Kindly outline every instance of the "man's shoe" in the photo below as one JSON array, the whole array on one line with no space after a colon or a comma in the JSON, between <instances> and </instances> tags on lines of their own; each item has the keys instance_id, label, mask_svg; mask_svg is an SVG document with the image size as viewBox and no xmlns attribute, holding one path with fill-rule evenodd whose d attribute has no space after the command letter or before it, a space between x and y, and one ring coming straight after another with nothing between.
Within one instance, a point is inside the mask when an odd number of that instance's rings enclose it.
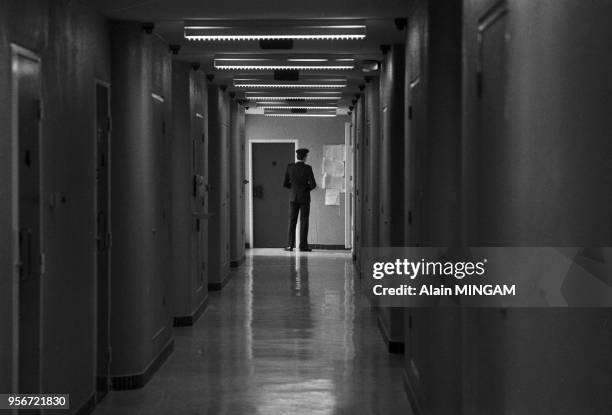
<instances>
[{"instance_id":1,"label":"man's shoe","mask_svg":"<svg viewBox=\"0 0 612 415\"><path fill-rule=\"evenodd\" d=\"M312 252L312 249L310 248L300 248L300 251L303 252Z\"/></svg>"},{"instance_id":2,"label":"man's shoe","mask_svg":"<svg viewBox=\"0 0 612 415\"><path fill-rule=\"evenodd\" d=\"M285 247L284 250L290 252L294 251L293 250L293 248L291 247Z\"/></svg>"}]
</instances>

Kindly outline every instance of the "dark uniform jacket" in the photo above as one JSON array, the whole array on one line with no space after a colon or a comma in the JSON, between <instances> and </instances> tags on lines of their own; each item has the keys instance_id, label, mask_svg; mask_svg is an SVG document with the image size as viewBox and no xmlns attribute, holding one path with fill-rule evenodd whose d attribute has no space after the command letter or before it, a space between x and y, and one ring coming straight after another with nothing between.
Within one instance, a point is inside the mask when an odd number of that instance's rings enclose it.
<instances>
[{"instance_id":1,"label":"dark uniform jacket","mask_svg":"<svg viewBox=\"0 0 612 415\"><path fill-rule=\"evenodd\" d=\"M310 191L316 187L316 183L311 166L301 162L290 163L287 168L283 182L283 186L291 190L290 197L290 202L301 203L299 204L310 203Z\"/></svg>"}]
</instances>

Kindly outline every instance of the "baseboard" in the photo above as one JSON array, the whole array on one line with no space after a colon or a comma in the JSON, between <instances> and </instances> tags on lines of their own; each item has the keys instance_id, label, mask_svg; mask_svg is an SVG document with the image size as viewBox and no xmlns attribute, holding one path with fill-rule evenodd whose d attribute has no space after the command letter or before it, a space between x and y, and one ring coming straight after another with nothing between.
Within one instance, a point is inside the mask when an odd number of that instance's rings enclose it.
<instances>
[{"instance_id":1,"label":"baseboard","mask_svg":"<svg viewBox=\"0 0 612 415\"><path fill-rule=\"evenodd\" d=\"M346 248L345 245L322 244L308 244L309 248L313 249L324 250L341 250L350 251L350 248Z\"/></svg>"},{"instance_id":2,"label":"baseboard","mask_svg":"<svg viewBox=\"0 0 612 415\"><path fill-rule=\"evenodd\" d=\"M223 278L223 280L219 282L209 282L208 285L208 290L211 291L221 291L229 281L230 277L230 273L226 273L228 274Z\"/></svg>"},{"instance_id":3,"label":"baseboard","mask_svg":"<svg viewBox=\"0 0 612 415\"><path fill-rule=\"evenodd\" d=\"M174 317L173 322L173 327L182 327L191 326L195 324L195 323L203 313L207 307L209 298L207 295L201 302L196 309L191 315L181 316Z\"/></svg>"},{"instance_id":4,"label":"baseboard","mask_svg":"<svg viewBox=\"0 0 612 415\"><path fill-rule=\"evenodd\" d=\"M378 326L384 341L387 346L388 352L394 354L405 354L405 343L400 341L391 340L389 335L384 324L381 319L380 315L377 315L377 320Z\"/></svg>"},{"instance_id":5,"label":"baseboard","mask_svg":"<svg viewBox=\"0 0 612 415\"><path fill-rule=\"evenodd\" d=\"M138 389L144 387L149 382L152 377L167 359L172 352L174 347L174 339L170 339L154 360L149 365L145 370L145 371L139 374L123 376L116 376L111 378L111 382L113 390L125 390Z\"/></svg>"},{"instance_id":6,"label":"baseboard","mask_svg":"<svg viewBox=\"0 0 612 415\"><path fill-rule=\"evenodd\" d=\"M87 400L86 400L84 404L80 406L78 410L73 414L77 415L87 415L92 414L94 410L96 405L96 396L94 392Z\"/></svg>"},{"instance_id":7,"label":"baseboard","mask_svg":"<svg viewBox=\"0 0 612 415\"><path fill-rule=\"evenodd\" d=\"M409 403L411 407L412 411L414 415L421 415L422 412L418 403L417 397L416 393L414 389L406 368L404 367L402 371L403 384L407 397Z\"/></svg>"},{"instance_id":8,"label":"baseboard","mask_svg":"<svg viewBox=\"0 0 612 415\"><path fill-rule=\"evenodd\" d=\"M245 262L246 256L243 256L243 257L237 260L234 260L230 261L230 267L233 268L239 267L241 265Z\"/></svg>"}]
</instances>

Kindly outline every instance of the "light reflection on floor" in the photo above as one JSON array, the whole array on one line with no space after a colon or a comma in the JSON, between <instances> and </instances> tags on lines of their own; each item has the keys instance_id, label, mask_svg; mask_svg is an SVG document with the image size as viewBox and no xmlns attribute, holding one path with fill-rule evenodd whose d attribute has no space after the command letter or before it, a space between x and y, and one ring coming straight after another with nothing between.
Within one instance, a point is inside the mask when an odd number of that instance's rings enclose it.
<instances>
[{"instance_id":1,"label":"light reflection on floor","mask_svg":"<svg viewBox=\"0 0 612 415\"><path fill-rule=\"evenodd\" d=\"M411 414L402 385L401 369L402 356L388 355L376 327L375 315L359 292L359 281L355 280L350 254L342 251L302 253L289 253L274 249L250 250L245 265L232 272L232 279L221 293L211 293L209 308L193 328L175 329L175 351L147 386L141 390L111 392L96 410L94 414L316 414Z\"/></svg>"}]
</instances>

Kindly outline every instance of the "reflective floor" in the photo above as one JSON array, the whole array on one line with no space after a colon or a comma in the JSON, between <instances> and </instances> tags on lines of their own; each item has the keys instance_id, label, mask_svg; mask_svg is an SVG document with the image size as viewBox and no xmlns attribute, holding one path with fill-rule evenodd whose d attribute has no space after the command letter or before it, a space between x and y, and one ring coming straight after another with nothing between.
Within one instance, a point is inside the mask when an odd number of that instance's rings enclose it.
<instances>
[{"instance_id":1,"label":"reflective floor","mask_svg":"<svg viewBox=\"0 0 612 415\"><path fill-rule=\"evenodd\" d=\"M411 413L402 385L401 356L388 354L376 326L375 314L367 305L367 300L359 294L358 282L354 276L350 254L343 252L286 253L275 249L249 250L245 265L233 271L232 279L222 292L212 292L209 307L194 327L175 329L175 351L144 389L132 391L112 391L93 414L250 414L399 414L406 415Z\"/></svg>"}]
</instances>

